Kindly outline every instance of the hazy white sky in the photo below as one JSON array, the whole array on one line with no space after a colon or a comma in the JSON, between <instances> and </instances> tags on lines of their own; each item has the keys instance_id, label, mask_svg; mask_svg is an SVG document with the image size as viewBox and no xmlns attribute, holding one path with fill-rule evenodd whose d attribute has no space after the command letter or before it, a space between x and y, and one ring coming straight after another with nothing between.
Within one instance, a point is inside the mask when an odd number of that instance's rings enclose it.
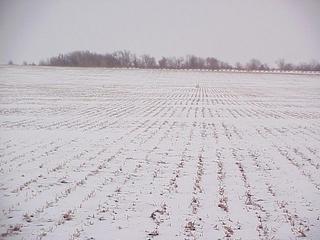
<instances>
[{"instance_id":1,"label":"hazy white sky","mask_svg":"<svg viewBox=\"0 0 320 240\"><path fill-rule=\"evenodd\" d=\"M289 61L296 63L313 59L320 61L320 0L146 0L19 0L0 0L0 63L7 63L10 59L20 64L23 60L34 62L62 53L78 50L88 50L100 53L126 49L139 54L148 53L158 58L162 56L184 56L189 53L204 57L211 56L233 63L237 61L245 62L254 57L270 64L279 58L283 57Z\"/></svg>"}]
</instances>

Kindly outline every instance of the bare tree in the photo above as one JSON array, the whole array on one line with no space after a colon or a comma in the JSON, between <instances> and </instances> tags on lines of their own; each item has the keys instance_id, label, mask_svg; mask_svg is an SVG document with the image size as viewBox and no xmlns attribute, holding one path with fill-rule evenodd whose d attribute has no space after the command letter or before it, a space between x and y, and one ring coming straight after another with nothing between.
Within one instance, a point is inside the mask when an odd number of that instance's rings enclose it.
<instances>
[{"instance_id":1,"label":"bare tree","mask_svg":"<svg viewBox=\"0 0 320 240\"><path fill-rule=\"evenodd\" d=\"M252 59L247 63L246 68L249 70L259 70L261 68L262 64L258 59L252 58L254 59Z\"/></svg>"},{"instance_id":2,"label":"bare tree","mask_svg":"<svg viewBox=\"0 0 320 240\"><path fill-rule=\"evenodd\" d=\"M242 64L239 62L238 62L235 64L235 68L238 70L242 70L243 68Z\"/></svg>"},{"instance_id":3,"label":"bare tree","mask_svg":"<svg viewBox=\"0 0 320 240\"><path fill-rule=\"evenodd\" d=\"M181 57L163 57L158 61L153 57L146 54L139 57L126 50L121 51L117 51L113 53L100 54L92 53L88 51L77 51L66 54L60 54L45 61L40 61L38 65L53 66L63 66L86 67L125 67L148 68L162 68L179 69L183 68L192 69L234 69L261 70L268 70L270 69L268 65L255 58L251 59L247 64L243 65L241 63L237 62L234 67L226 62L221 61L213 57L202 58L194 55L187 55L185 58ZM290 63L286 63L284 59L280 59L276 62L278 69L283 70L319 71L320 71L320 63L314 60L309 63L300 63L298 66ZM12 60L7 64L13 65ZM23 63L27 65L27 62Z\"/></svg>"},{"instance_id":4,"label":"bare tree","mask_svg":"<svg viewBox=\"0 0 320 240\"><path fill-rule=\"evenodd\" d=\"M167 58L163 57L162 56L161 60L158 61L158 64L161 69L166 68L168 68L168 62Z\"/></svg>"},{"instance_id":5,"label":"bare tree","mask_svg":"<svg viewBox=\"0 0 320 240\"><path fill-rule=\"evenodd\" d=\"M141 58L142 67L149 68L155 68L157 65L154 57L148 56L150 55L144 54L146 55L142 55Z\"/></svg>"},{"instance_id":6,"label":"bare tree","mask_svg":"<svg viewBox=\"0 0 320 240\"><path fill-rule=\"evenodd\" d=\"M207 59L206 57L206 68L211 69L219 69L219 60L216 60L218 59L212 57L208 57Z\"/></svg>"},{"instance_id":7,"label":"bare tree","mask_svg":"<svg viewBox=\"0 0 320 240\"><path fill-rule=\"evenodd\" d=\"M285 70L285 66L286 64L284 59L282 58L280 58L280 59L276 61L276 64L279 70Z\"/></svg>"}]
</instances>

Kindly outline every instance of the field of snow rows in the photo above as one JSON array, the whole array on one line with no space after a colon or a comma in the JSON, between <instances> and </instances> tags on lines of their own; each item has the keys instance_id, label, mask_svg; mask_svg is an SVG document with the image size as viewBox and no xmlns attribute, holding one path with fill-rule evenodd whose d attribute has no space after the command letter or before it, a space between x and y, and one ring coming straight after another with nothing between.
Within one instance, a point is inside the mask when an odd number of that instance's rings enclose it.
<instances>
[{"instance_id":1,"label":"field of snow rows","mask_svg":"<svg viewBox=\"0 0 320 240\"><path fill-rule=\"evenodd\" d=\"M177 239L320 239L320 75L221 73L190 71L98 69L27 67L2 67L0 74L0 239L89 239L93 240L144 239L164 240Z\"/></svg>"}]
</instances>

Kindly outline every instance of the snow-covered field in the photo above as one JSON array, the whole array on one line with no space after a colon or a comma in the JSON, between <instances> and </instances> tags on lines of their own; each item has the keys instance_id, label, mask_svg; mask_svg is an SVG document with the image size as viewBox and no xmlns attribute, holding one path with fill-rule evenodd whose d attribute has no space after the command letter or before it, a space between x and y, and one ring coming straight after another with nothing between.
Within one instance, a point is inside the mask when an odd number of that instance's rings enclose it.
<instances>
[{"instance_id":1,"label":"snow-covered field","mask_svg":"<svg viewBox=\"0 0 320 240\"><path fill-rule=\"evenodd\" d=\"M0 67L0 211L0 239L164 239L316 239L320 239L320 75L306 75L223 73L188 71L51 68L29 67Z\"/></svg>"}]
</instances>

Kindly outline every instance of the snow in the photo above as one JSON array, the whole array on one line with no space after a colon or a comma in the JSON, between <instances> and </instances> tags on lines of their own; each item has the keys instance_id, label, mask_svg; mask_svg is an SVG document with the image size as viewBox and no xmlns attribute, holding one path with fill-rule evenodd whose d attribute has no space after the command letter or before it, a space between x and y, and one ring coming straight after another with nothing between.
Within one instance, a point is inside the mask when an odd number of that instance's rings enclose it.
<instances>
[{"instance_id":1,"label":"snow","mask_svg":"<svg viewBox=\"0 0 320 240\"><path fill-rule=\"evenodd\" d=\"M2 66L0 70L0 144L0 239L302 239L320 239L320 76L313 74L277 74L189 71L121 69L97 69Z\"/></svg>"}]
</instances>

